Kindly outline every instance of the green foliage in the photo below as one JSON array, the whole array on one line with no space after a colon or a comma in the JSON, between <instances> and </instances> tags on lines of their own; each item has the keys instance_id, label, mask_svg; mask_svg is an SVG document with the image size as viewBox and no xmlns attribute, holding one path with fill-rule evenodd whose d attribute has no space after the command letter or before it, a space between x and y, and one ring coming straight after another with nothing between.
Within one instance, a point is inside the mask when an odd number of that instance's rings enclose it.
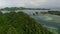
<instances>
[{"instance_id":1,"label":"green foliage","mask_svg":"<svg viewBox=\"0 0 60 34\"><path fill-rule=\"evenodd\" d=\"M7 7L0 9L1 10L11 11L20 10L49 10L51 9L41 8L31 8L19 7Z\"/></svg>"},{"instance_id":2,"label":"green foliage","mask_svg":"<svg viewBox=\"0 0 60 34\"><path fill-rule=\"evenodd\" d=\"M40 24L38 24L35 20L25 13L21 12L15 13L17 12L12 12L3 14L3 13L0 12L0 34L54 34L50 32Z\"/></svg>"},{"instance_id":3,"label":"green foliage","mask_svg":"<svg viewBox=\"0 0 60 34\"><path fill-rule=\"evenodd\" d=\"M41 12L41 14L48 14L48 12Z\"/></svg>"},{"instance_id":4,"label":"green foliage","mask_svg":"<svg viewBox=\"0 0 60 34\"><path fill-rule=\"evenodd\" d=\"M56 15L60 15L60 11L48 11L49 14Z\"/></svg>"},{"instance_id":5,"label":"green foliage","mask_svg":"<svg viewBox=\"0 0 60 34\"><path fill-rule=\"evenodd\" d=\"M33 16L35 16L35 13L33 13Z\"/></svg>"},{"instance_id":6,"label":"green foliage","mask_svg":"<svg viewBox=\"0 0 60 34\"><path fill-rule=\"evenodd\" d=\"M38 15L38 12L35 13Z\"/></svg>"}]
</instances>

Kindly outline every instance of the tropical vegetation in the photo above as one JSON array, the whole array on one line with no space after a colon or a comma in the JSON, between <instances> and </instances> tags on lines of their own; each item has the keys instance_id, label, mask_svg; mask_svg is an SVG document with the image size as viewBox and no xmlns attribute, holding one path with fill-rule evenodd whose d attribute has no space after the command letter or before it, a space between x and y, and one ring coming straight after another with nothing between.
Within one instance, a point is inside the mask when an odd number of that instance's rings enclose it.
<instances>
[{"instance_id":1,"label":"tropical vegetation","mask_svg":"<svg viewBox=\"0 0 60 34\"><path fill-rule=\"evenodd\" d=\"M25 13L23 12L13 12L15 11L8 13L4 13L0 12L0 34L53 34L53 33L49 31L44 27L40 24L35 21L35 20Z\"/></svg>"}]
</instances>

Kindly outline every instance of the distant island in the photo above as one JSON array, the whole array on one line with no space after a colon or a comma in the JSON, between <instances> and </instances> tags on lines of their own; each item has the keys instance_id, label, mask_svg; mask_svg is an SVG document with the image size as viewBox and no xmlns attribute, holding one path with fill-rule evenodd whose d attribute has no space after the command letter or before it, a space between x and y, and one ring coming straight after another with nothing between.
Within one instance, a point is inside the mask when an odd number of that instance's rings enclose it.
<instances>
[{"instance_id":1,"label":"distant island","mask_svg":"<svg viewBox=\"0 0 60 34\"><path fill-rule=\"evenodd\" d=\"M48 12L40 12L43 14L47 14L58 15L60 16L60 11L49 11L48 9Z\"/></svg>"},{"instance_id":2,"label":"distant island","mask_svg":"<svg viewBox=\"0 0 60 34\"><path fill-rule=\"evenodd\" d=\"M1 10L9 10L7 11L14 10L49 10L51 9L41 8L30 8L18 7L8 7L0 9Z\"/></svg>"},{"instance_id":3,"label":"distant island","mask_svg":"<svg viewBox=\"0 0 60 34\"><path fill-rule=\"evenodd\" d=\"M59 15L60 17L60 11L48 11L49 14L55 15Z\"/></svg>"}]
</instances>

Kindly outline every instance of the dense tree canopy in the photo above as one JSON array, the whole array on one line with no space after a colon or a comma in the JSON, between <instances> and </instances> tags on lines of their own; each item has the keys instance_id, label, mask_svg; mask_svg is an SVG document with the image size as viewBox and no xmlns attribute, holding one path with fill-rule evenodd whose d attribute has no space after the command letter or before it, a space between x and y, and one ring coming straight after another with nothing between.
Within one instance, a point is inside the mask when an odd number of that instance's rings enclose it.
<instances>
[{"instance_id":1,"label":"dense tree canopy","mask_svg":"<svg viewBox=\"0 0 60 34\"><path fill-rule=\"evenodd\" d=\"M60 11L48 11L49 14L58 15L60 15Z\"/></svg>"},{"instance_id":2,"label":"dense tree canopy","mask_svg":"<svg viewBox=\"0 0 60 34\"><path fill-rule=\"evenodd\" d=\"M40 24L38 24L35 20L25 13L21 12L15 13L17 12L13 12L2 14L4 13L0 12L0 34L54 34L50 32Z\"/></svg>"}]
</instances>

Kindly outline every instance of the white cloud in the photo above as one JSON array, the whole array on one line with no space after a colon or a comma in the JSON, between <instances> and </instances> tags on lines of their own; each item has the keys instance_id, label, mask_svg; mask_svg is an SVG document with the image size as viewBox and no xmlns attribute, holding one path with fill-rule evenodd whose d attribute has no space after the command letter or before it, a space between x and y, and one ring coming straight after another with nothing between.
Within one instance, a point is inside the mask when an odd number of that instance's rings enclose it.
<instances>
[{"instance_id":1,"label":"white cloud","mask_svg":"<svg viewBox=\"0 0 60 34\"><path fill-rule=\"evenodd\" d=\"M19 6L22 7L20 6L24 7L26 5L24 0L20 1L22 0L0 0L0 8L1 6L6 7L17 6Z\"/></svg>"},{"instance_id":2,"label":"white cloud","mask_svg":"<svg viewBox=\"0 0 60 34\"><path fill-rule=\"evenodd\" d=\"M8 6L26 6L27 3L33 6L37 6L41 4L42 4L48 0L0 0L0 6L5 6L3 5Z\"/></svg>"},{"instance_id":3,"label":"white cloud","mask_svg":"<svg viewBox=\"0 0 60 34\"><path fill-rule=\"evenodd\" d=\"M46 0L28 0L28 4L29 3L34 6L38 6L45 3L46 2L48 1Z\"/></svg>"},{"instance_id":4,"label":"white cloud","mask_svg":"<svg viewBox=\"0 0 60 34\"><path fill-rule=\"evenodd\" d=\"M28 7L26 6L33 7L60 7L60 1L59 3L60 0L0 0L0 7L9 7L13 6L11 7L15 6L20 7L18 6L22 7L20 6L24 7Z\"/></svg>"}]
</instances>

